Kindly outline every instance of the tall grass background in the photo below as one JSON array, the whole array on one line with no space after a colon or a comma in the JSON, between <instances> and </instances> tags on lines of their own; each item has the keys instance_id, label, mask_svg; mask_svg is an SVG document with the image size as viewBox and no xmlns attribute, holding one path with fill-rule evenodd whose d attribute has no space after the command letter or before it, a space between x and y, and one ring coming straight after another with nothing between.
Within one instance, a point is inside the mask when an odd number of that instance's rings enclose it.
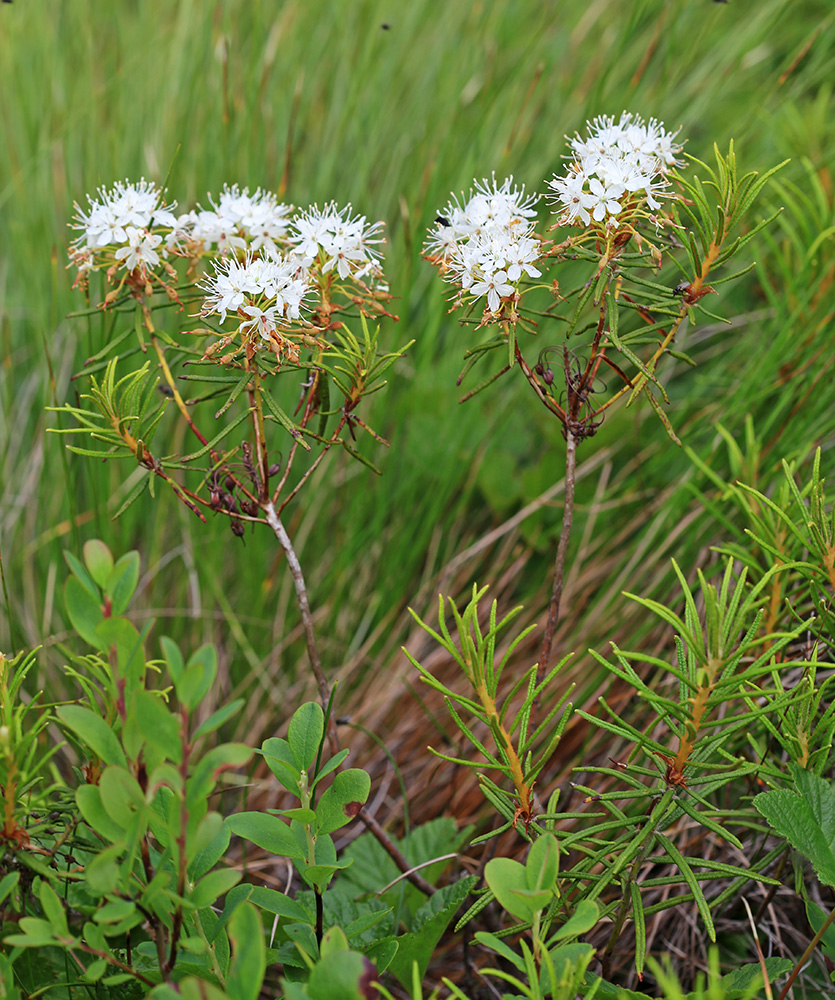
<instances>
[{"instance_id":1,"label":"tall grass background","mask_svg":"<svg viewBox=\"0 0 835 1000\"><path fill-rule=\"evenodd\" d=\"M0 650L44 645L38 682L61 695L61 644L68 636L62 603L63 551L102 536L117 553L138 547L144 569L135 614L188 646L213 640L221 652L224 682L213 698L247 697L238 731L255 740L276 731L309 681L290 577L276 551L249 533L242 545L222 518L202 526L168 494L139 501L114 523L127 471L68 454L47 406L73 402L84 381L70 379L106 333L108 321L64 318L84 304L64 267L73 202L120 178L167 180L170 194L186 208L228 182L276 190L297 206L334 199L387 224L386 269L401 321L383 326L382 345L417 341L366 415L392 446L373 450L382 478L333 454L291 514L289 526L307 574L326 667L340 682L339 706L403 753L419 754L427 740L401 644L432 654L410 625L407 604L429 614L440 588L460 597L475 582L488 583L504 610L522 602L526 621L544 619L559 519L563 444L558 429L512 376L461 406L455 381L472 334L447 313L446 290L421 258L422 234L453 191L467 191L474 177L511 175L534 190L561 167L566 137L592 116L631 110L682 129L689 153L708 161L733 138L742 168L760 170L791 157L750 222L783 204L785 212L748 248L757 268L709 304L731 321L688 328L683 346L699 362L696 370L676 361L667 370L671 419L684 443L723 480L739 477L767 492L779 477L781 458L802 462L817 443L831 466L835 410L832 405L833 197L835 14L828 0L706 0L474 3L458 0L257 2L34 3L22 1L0 8L0 421L0 551L5 586L0 605ZM709 547L742 527L686 451L674 447L653 415L639 407L611 415L596 438L582 446L574 547L558 648L574 651L579 701L595 698L600 681L584 651L610 641L662 650L669 643L623 595L623 589L661 598L671 593L671 556L691 575L714 559ZM184 437L173 409L165 429L174 445ZM541 344L559 343L559 331L540 330Z\"/></svg>"}]
</instances>

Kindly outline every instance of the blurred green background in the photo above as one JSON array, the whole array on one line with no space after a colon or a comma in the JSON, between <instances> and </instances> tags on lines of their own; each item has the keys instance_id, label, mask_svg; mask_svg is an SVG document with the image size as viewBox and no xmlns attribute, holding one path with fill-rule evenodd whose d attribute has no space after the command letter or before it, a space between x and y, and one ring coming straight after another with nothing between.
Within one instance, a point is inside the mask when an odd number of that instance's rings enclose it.
<instances>
[{"instance_id":1,"label":"blurred green background","mask_svg":"<svg viewBox=\"0 0 835 1000\"><path fill-rule=\"evenodd\" d=\"M407 604L426 614L440 586L460 595L474 582L489 583L504 609L522 601L528 620L545 614L558 519L563 440L521 381L511 377L460 407L455 383L470 334L447 311L448 291L420 256L423 233L452 191L467 190L475 177L512 174L533 191L561 167L566 137L593 115L631 110L682 129L688 152L707 161L733 137L742 170L763 170L792 157L751 217L752 223L780 204L786 212L747 249L757 268L710 305L732 321L688 330L686 346L700 367L669 367L670 416L683 441L723 478L740 474L767 491L783 458L802 460L819 443L830 466L835 416L832 404L832 263L835 16L830 0L628 0L476 2L426 0L257 1L19 2L0 5L0 549L7 593L0 602L0 650L46 644L40 680L56 683L66 627L61 595L65 574L61 551L102 536L117 554L138 547L144 570L136 614L187 645L209 640L219 645L225 685L215 698L243 692L250 701L240 727L254 740L276 728L305 677L297 668L304 658L290 576L271 546L251 535L242 546L221 518L203 527L165 492L111 522L125 471L65 453L47 405L74 402L83 380L73 381L98 327L64 317L84 305L64 267L73 202L118 179L167 178L170 195L186 208L229 183L278 189L296 206L333 199L387 225L386 269L401 320L382 329L382 346L417 340L366 417L392 444L373 453L382 478L333 454L288 521L311 587L325 666L343 682L343 701L382 726L392 679L409 676L398 646L410 636ZM641 407L616 414L582 450L576 531L561 648L660 642L620 590L663 596L670 587L672 554L689 574L713 559L708 546L727 536L729 524L703 508L692 487L713 488ZM174 441L181 432L174 411L165 416ZM735 460L717 425L742 449Z\"/></svg>"}]
</instances>

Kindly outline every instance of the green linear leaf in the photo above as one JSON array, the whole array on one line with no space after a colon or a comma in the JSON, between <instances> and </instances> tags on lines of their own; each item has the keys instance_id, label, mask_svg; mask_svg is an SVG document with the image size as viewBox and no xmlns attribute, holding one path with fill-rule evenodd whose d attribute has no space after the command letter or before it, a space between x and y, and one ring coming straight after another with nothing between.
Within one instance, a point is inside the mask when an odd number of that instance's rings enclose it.
<instances>
[{"instance_id":1,"label":"green linear leaf","mask_svg":"<svg viewBox=\"0 0 835 1000\"><path fill-rule=\"evenodd\" d=\"M657 840L664 846L671 860L682 874L694 897L695 902L711 941L716 942L716 934L710 911L709 906L699 883L692 871L688 862L670 839L660 833L656 833Z\"/></svg>"}]
</instances>

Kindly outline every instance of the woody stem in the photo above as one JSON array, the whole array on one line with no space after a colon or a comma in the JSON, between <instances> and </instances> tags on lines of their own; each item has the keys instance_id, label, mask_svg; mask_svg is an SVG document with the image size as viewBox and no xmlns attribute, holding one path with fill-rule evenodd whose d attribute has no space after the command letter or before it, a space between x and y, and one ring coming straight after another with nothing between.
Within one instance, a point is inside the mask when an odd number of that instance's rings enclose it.
<instances>
[{"instance_id":1,"label":"woody stem","mask_svg":"<svg viewBox=\"0 0 835 1000\"><path fill-rule=\"evenodd\" d=\"M330 689L322 667L317 645L306 585L299 560L289 536L276 511L271 498L261 503L267 520L284 552L293 578L305 636L311 667L317 682L323 709L327 712L330 699ZM331 713L328 717L328 737L332 756L340 752L334 716Z\"/></svg>"}]
</instances>

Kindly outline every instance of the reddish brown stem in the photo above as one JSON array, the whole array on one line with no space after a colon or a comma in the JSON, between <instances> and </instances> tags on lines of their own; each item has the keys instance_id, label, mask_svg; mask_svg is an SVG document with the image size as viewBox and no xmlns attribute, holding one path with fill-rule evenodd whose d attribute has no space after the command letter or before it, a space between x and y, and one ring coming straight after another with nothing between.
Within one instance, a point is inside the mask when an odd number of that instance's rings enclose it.
<instances>
[{"instance_id":1,"label":"reddish brown stem","mask_svg":"<svg viewBox=\"0 0 835 1000\"><path fill-rule=\"evenodd\" d=\"M299 445L300 436L297 435L291 447L283 473L272 495L272 501L274 505L278 503L278 498L288 480ZM304 402L304 410L299 424L300 428L305 428L308 422L315 411L313 404L314 393L317 387L315 376L311 381ZM286 505L287 500L279 507L279 514Z\"/></svg>"},{"instance_id":2,"label":"reddish brown stem","mask_svg":"<svg viewBox=\"0 0 835 1000\"><path fill-rule=\"evenodd\" d=\"M586 388L593 383L600 365L600 359L598 354L600 342L604 329L606 313L605 299L601 304L598 324L594 336L588 361L575 391L577 397L581 396ZM570 390L567 382L567 390L569 394L569 400L571 403ZM572 416L577 415L572 412Z\"/></svg>"},{"instance_id":3,"label":"reddish brown stem","mask_svg":"<svg viewBox=\"0 0 835 1000\"><path fill-rule=\"evenodd\" d=\"M430 896L437 890L416 872L385 831L374 817L361 811L358 818L362 821L385 850L408 880L425 895Z\"/></svg>"},{"instance_id":4,"label":"reddish brown stem","mask_svg":"<svg viewBox=\"0 0 835 1000\"><path fill-rule=\"evenodd\" d=\"M543 387L540 383L536 375L526 362L517 343L515 347L515 356L521 368L531 387L541 402L565 424L566 419L566 415L562 408L553 399Z\"/></svg>"},{"instance_id":5,"label":"reddish brown stem","mask_svg":"<svg viewBox=\"0 0 835 1000\"><path fill-rule=\"evenodd\" d=\"M784 1000L796 978L805 966L816 948L835 919L835 910L833 910L810 942L803 954L796 964L778 996L778 1000Z\"/></svg>"},{"instance_id":6,"label":"reddish brown stem","mask_svg":"<svg viewBox=\"0 0 835 1000\"><path fill-rule=\"evenodd\" d=\"M336 443L340 433L346 421L344 416L339 425L331 436L330 440L323 442L322 449L308 469L305 472L291 492L287 495L277 508L277 513L280 516L284 509L300 490L315 472L328 452L332 444ZM274 496L274 504L277 500Z\"/></svg>"},{"instance_id":7,"label":"reddish brown stem","mask_svg":"<svg viewBox=\"0 0 835 1000\"><path fill-rule=\"evenodd\" d=\"M565 427L566 451L563 519L555 563L552 591L548 617L537 667L537 685L547 673L554 635L560 612L566 556L570 539L573 517L576 468L576 455L577 439L571 425Z\"/></svg>"},{"instance_id":8,"label":"reddish brown stem","mask_svg":"<svg viewBox=\"0 0 835 1000\"><path fill-rule=\"evenodd\" d=\"M156 985L153 981L109 953L96 949L82 942L72 946L98 959L104 959L110 964L135 978L137 980L147 986L152 988ZM70 953L73 959L79 966L82 970L86 971L85 967L71 949Z\"/></svg>"}]
</instances>

